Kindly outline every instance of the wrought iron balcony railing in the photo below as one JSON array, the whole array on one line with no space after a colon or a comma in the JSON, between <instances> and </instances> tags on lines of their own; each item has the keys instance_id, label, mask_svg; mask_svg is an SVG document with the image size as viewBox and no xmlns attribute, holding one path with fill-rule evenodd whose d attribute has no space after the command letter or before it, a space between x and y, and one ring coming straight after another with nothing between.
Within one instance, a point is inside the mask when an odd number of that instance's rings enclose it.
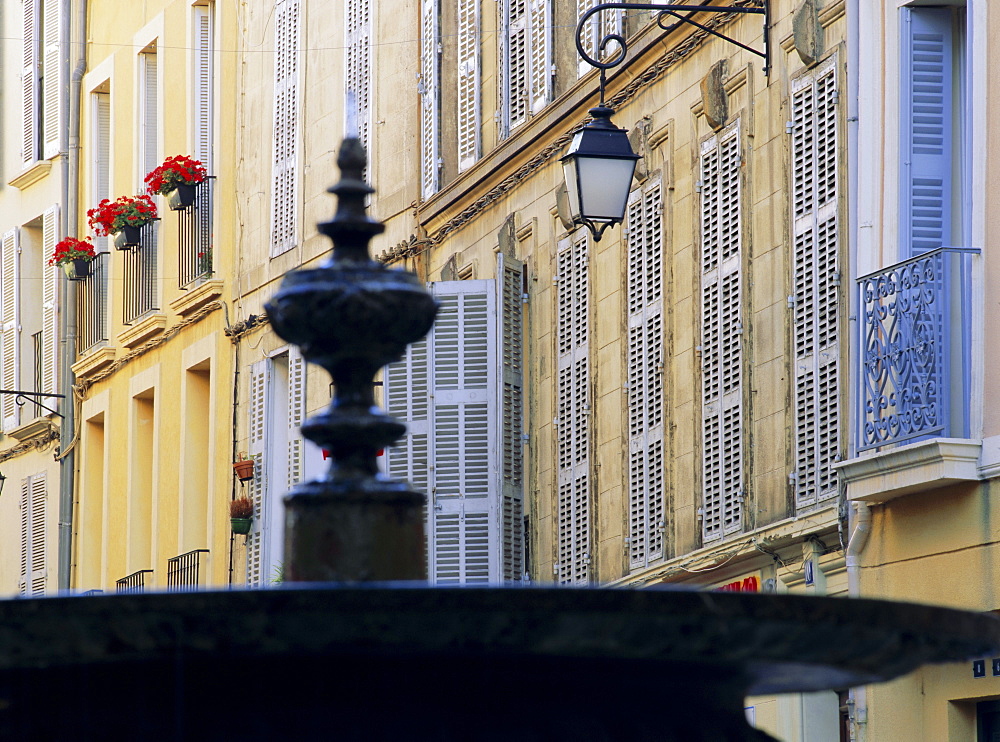
<instances>
[{"instance_id":1,"label":"wrought iron balcony railing","mask_svg":"<svg viewBox=\"0 0 1000 742\"><path fill-rule=\"evenodd\" d=\"M859 278L860 308L859 348L860 370L858 451L931 437L964 437L968 436L968 398L970 359L971 289L975 256L979 254L979 249L942 247Z\"/></svg>"},{"instance_id":2,"label":"wrought iron balcony railing","mask_svg":"<svg viewBox=\"0 0 1000 742\"><path fill-rule=\"evenodd\" d=\"M158 219L144 224L141 230L140 244L124 250L124 278L123 323L127 325L158 309L157 294L158 236Z\"/></svg>"},{"instance_id":3,"label":"wrought iron balcony railing","mask_svg":"<svg viewBox=\"0 0 1000 742\"><path fill-rule=\"evenodd\" d=\"M214 177L210 177L195 186L195 197L193 205L180 212L179 279L179 287L183 289L200 280L210 278L214 272L213 257L212 220Z\"/></svg>"},{"instance_id":4,"label":"wrought iron balcony railing","mask_svg":"<svg viewBox=\"0 0 1000 742\"><path fill-rule=\"evenodd\" d=\"M116 581L116 592L120 593L129 592L143 592L145 587L146 574L152 574L153 570L140 570Z\"/></svg>"},{"instance_id":5,"label":"wrought iron balcony railing","mask_svg":"<svg viewBox=\"0 0 1000 742\"><path fill-rule=\"evenodd\" d=\"M168 560L167 584L169 590L184 591L193 591L198 589L199 583L200 554L210 552L206 548L191 551Z\"/></svg>"},{"instance_id":6,"label":"wrought iron balcony railing","mask_svg":"<svg viewBox=\"0 0 1000 742\"><path fill-rule=\"evenodd\" d=\"M91 272L84 280L77 282L77 311L79 346L79 351L84 352L108 340L107 304L108 266L109 252L100 252L91 263Z\"/></svg>"}]
</instances>

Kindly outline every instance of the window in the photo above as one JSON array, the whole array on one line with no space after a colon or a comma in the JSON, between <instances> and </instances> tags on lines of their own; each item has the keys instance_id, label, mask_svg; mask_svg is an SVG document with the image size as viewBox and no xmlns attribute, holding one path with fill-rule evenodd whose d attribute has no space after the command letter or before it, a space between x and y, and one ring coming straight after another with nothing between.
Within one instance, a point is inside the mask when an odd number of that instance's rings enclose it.
<instances>
[{"instance_id":1,"label":"window","mask_svg":"<svg viewBox=\"0 0 1000 742\"><path fill-rule=\"evenodd\" d=\"M45 521L47 496L45 472L22 479L20 501L20 538L21 548L19 588L21 595L41 595L45 593L47 571L46 566L46 540Z\"/></svg>"},{"instance_id":2,"label":"window","mask_svg":"<svg viewBox=\"0 0 1000 742\"><path fill-rule=\"evenodd\" d=\"M590 328L589 315L589 242L586 231L581 230L560 243L557 254L557 410L556 429L558 520L557 527L557 581L561 584L585 584L590 574L590 433L591 429L589 351Z\"/></svg>"},{"instance_id":3,"label":"window","mask_svg":"<svg viewBox=\"0 0 1000 742\"><path fill-rule=\"evenodd\" d=\"M372 54L371 39L371 15L370 0L347 0L346 5L347 20L345 25L346 39L346 78L345 82L349 100L353 94L353 104L348 107L348 126L344 129L349 131L352 117L362 144L367 148L369 144Z\"/></svg>"},{"instance_id":4,"label":"window","mask_svg":"<svg viewBox=\"0 0 1000 742\"><path fill-rule=\"evenodd\" d=\"M136 322L158 308L157 295L159 221L153 221L142 228L141 247L128 249L124 255L123 323L127 325ZM155 43L137 56L138 103L138 158L137 191L145 191L144 176L160 164L158 128L158 61ZM196 52L196 82L201 73ZM196 124L196 139L199 131ZM207 8L195 8L202 11Z\"/></svg>"},{"instance_id":5,"label":"window","mask_svg":"<svg viewBox=\"0 0 1000 742\"><path fill-rule=\"evenodd\" d=\"M662 196L660 182L656 180L633 192L629 199L626 217L626 236L628 255L628 277L627 281L629 463L628 472L630 569L640 569L663 557L665 517L663 378L664 351L663 328Z\"/></svg>"},{"instance_id":6,"label":"window","mask_svg":"<svg viewBox=\"0 0 1000 742\"><path fill-rule=\"evenodd\" d=\"M64 123L63 119L62 92L65 73L61 60L61 18L64 4L56 0L22 0L21 20L23 33L22 42L21 100L22 116L21 166L29 167L42 157L49 159L59 154Z\"/></svg>"},{"instance_id":7,"label":"window","mask_svg":"<svg viewBox=\"0 0 1000 742\"><path fill-rule=\"evenodd\" d=\"M588 55L595 59L607 58L613 56L618 48L617 44L610 44L605 50L604 55L599 53L599 43L609 34L624 35L624 10L604 10L591 16L583 32L583 46ZM601 0L577 0L577 19L581 18L587 10L599 4ZM582 76L593 69L588 63L581 59L578 68L578 76Z\"/></svg>"},{"instance_id":8,"label":"window","mask_svg":"<svg viewBox=\"0 0 1000 742\"><path fill-rule=\"evenodd\" d=\"M297 240L297 223L296 214L298 173L299 79L300 9L299 0L278 0L275 7L275 50L274 125L272 195L272 237L270 255L274 257L294 247Z\"/></svg>"},{"instance_id":9,"label":"window","mask_svg":"<svg viewBox=\"0 0 1000 742\"><path fill-rule=\"evenodd\" d=\"M139 119L138 154L138 185L141 190L145 189L144 179L146 175L160 164L158 128L158 66L156 48L154 43L138 56L138 97L139 101L138 112Z\"/></svg>"},{"instance_id":10,"label":"window","mask_svg":"<svg viewBox=\"0 0 1000 742\"><path fill-rule=\"evenodd\" d=\"M479 45L479 0L458 0L458 87L457 92L458 120L458 155L459 171L463 171L475 163L479 156L480 96Z\"/></svg>"},{"instance_id":11,"label":"window","mask_svg":"<svg viewBox=\"0 0 1000 742\"><path fill-rule=\"evenodd\" d=\"M193 8L194 15L193 64L194 76L192 109L194 113L193 132L193 148L194 158L202 162L209 174L213 173L214 87L214 4L198 5ZM153 61L154 67L152 74L155 76L155 54Z\"/></svg>"},{"instance_id":12,"label":"window","mask_svg":"<svg viewBox=\"0 0 1000 742\"><path fill-rule=\"evenodd\" d=\"M61 270L45 265L58 240L58 207L54 205L36 219L4 234L0 243L0 352L0 381L5 389L56 393L58 347L58 286ZM36 417L39 409L30 404L24 407L15 404L13 395L3 395L0 401L3 431L9 431Z\"/></svg>"},{"instance_id":13,"label":"window","mask_svg":"<svg viewBox=\"0 0 1000 742\"><path fill-rule=\"evenodd\" d=\"M840 449L839 423L840 353L838 322L838 297L841 282L839 269L837 87L835 57L813 73L792 82L792 218L794 245L794 280L793 311L795 366L794 380L795 418L795 465L794 483L797 507L807 506L837 495L837 475L832 468Z\"/></svg>"},{"instance_id":14,"label":"window","mask_svg":"<svg viewBox=\"0 0 1000 742\"><path fill-rule=\"evenodd\" d=\"M902 9L901 119L900 232L900 258L904 259L943 246L968 245L969 222L966 178L970 175L967 163L967 104L965 48L966 44L966 12L964 8L907 7Z\"/></svg>"},{"instance_id":15,"label":"window","mask_svg":"<svg viewBox=\"0 0 1000 742\"><path fill-rule=\"evenodd\" d=\"M298 351L292 348L287 351L256 363L251 367L249 395L249 435L248 454L255 464L250 496L254 503L255 516L251 533L247 540L247 585L258 586L269 583L280 571L283 554L284 527L282 497L303 478L305 444L299 430L305 412L306 365Z\"/></svg>"},{"instance_id":16,"label":"window","mask_svg":"<svg viewBox=\"0 0 1000 742\"><path fill-rule=\"evenodd\" d=\"M743 419L741 217L741 155L739 121L724 131L704 141L701 148L701 198L700 209L702 252L701 338L702 342L702 456L703 501L702 526L704 541L714 540L742 529L743 477Z\"/></svg>"},{"instance_id":17,"label":"window","mask_svg":"<svg viewBox=\"0 0 1000 742\"><path fill-rule=\"evenodd\" d=\"M410 346L402 360L384 369L385 399L387 412L408 424L406 436L386 451L388 474L428 494L427 527L430 581L437 584L486 584L521 580L524 569L522 486L521 265L500 255L498 269L499 280L441 281L430 286L442 306L430 336Z\"/></svg>"},{"instance_id":18,"label":"window","mask_svg":"<svg viewBox=\"0 0 1000 742\"><path fill-rule=\"evenodd\" d=\"M552 54L552 9L550 0L502 0L502 36L501 61L502 79L501 98L503 135L507 136L545 106L551 100L553 67Z\"/></svg>"}]
</instances>

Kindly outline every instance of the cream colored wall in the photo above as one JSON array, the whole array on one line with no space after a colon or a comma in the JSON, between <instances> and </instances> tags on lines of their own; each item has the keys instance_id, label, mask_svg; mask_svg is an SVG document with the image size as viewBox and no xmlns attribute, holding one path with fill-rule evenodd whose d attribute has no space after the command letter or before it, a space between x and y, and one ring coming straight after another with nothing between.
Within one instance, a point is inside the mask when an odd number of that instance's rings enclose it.
<instances>
[{"instance_id":1,"label":"cream colored wall","mask_svg":"<svg viewBox=\"0 0 1000 742\"><path fill-rule=\"evenodd\" d=\"M199 293L208 301L224 295L232 283L237 213L234 196L235 150L234 125L238 8L220 1L214 8L215 70L214 161L210 174L215 176L213 242L215 279L183 292L178 287L179 216L167 210L165 197L156 197L161 219L159 229L158 310L129 327L122 324L123 255L114 250L110 257L109 345L82 356L75 368L88 389L77 413L81 421L74 529L74 588L114 591L116 580L141 569L154 569L146 584L161 589L167 585L167 559L194 549L210 549L200 560L200 583L222 585L229 581L228 503L232 488L233 349L224 329L228 312L214 306L200 319L192 317L190 306ZM81 221L92 206L92 91L99 88L110 91L112 116L111 197L141 192L136 135L137 53L152 41L156 41L160 97L159 158L192 152L192 5L187 2L150 2L124 16L119 2L93 0L89 4L88 70L83 82L82 130ZM146 353L133 352L145 342Z\"/></svg>"}]
</instances>

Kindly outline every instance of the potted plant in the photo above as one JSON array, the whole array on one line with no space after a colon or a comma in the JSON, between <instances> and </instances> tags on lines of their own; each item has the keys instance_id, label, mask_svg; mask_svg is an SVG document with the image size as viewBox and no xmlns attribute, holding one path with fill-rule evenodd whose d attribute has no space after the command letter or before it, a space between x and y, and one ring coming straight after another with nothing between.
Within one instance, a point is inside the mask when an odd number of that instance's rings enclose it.
<instances>
[{"instance_id":1,"label":"potted plant","mask_svg":"<svg viewBox=\"0 0 1000 742\"><path fill-rule=\"evenodd\" d=\"M252 522L254 510L253 502L247 496L243 495L230 501L231 528L233 533L243 535L249 534Z\"/></svg>"},{"instance_id":2,"label":"potted plant","mask_svg":"<svg viewBox=\"0 0 1000 742\"><path fill-rule=\"evenodd\" d=\"M48 261L48 265L52 266L61 265L69 280L83 280L90 275L90 262L94 260L96 256L93 244L87 239L66 238L58 243Z\"/></svg>"},{"instance_id":3,"label":"potted plant","mask_svg":"<svg viewBox=\"0 0 1000 742\"><path fill-rule=\"evenodd\" d=\"M237 477L242 483L253 479L254 475L254 461L247 458L245 454L240 453L237 460L232 464Z\"/></svg>"},{"instance_id":4,"label":"potted plant","mask_svg":"<svg viewBox=\"0 0 1000 742\"><path fill-rule=\"evenodd\" d=\"M166 158L162 164L146 175L144 180L149 194L159 194L168 196L168 205L171 210L183 210L193 205L195 196L195 186L207 178L207 171L200 161L184 155L178 155Z\"/></svg>"},{"instance_id":5,"label":"potted plant","mask_svg":"<svg viewBox=\"0 0 1000 742\"><path fill-rule=\"evenodd\" d=\"M140 244L140 228L157 217L157 208L150 196L143 194L134 196L122 196L114 201L103 199L98 206L87 211L88 223L97 235L115 235L115 248L122 249Z\"/></svg>"}]
</instances>

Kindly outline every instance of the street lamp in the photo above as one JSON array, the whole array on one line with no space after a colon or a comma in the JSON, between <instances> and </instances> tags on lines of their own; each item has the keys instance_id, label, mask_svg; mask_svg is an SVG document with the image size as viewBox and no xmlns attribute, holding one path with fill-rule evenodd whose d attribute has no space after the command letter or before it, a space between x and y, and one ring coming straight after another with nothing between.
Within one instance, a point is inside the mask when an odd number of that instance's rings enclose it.
<instances>
[{"instance_id":1,"label":"street lamp","mask_svg":"<svg viewBox=\"0 0 1000 742\"><path fill-rule=\"evenodd\" d=\"M613 110L605 105L606 70L623 62L627 52L626 40L621 35L612 33L603 37L597 47L598 52L604 52L611 42L617 43L618 49L612 57L604 61L591 57L584 48L582 36L586 25L594 15L606 10L637 10L658 12L657 20L660 27L669 32L678 25L686 23L739 46L765 59L764 73L768 73L769 59L768 9L766 0L761 0L761 4L747 7L731 7L609 2L596 5L581 16L576 31L576 44L579 55L590 65L600 70L600 104L589 111L592 121L577 131L566 154L561 158L573 222L587 227L598 242L607 228L623 221L632 180L639 155L633 152L625 129L618 128L609 120ZM758 51L693 20L692 16L699 12L759 14L765 16L764 51ZM672 27L663 24L667 18L678 19Z\"/></svg>"}]
</instances>

